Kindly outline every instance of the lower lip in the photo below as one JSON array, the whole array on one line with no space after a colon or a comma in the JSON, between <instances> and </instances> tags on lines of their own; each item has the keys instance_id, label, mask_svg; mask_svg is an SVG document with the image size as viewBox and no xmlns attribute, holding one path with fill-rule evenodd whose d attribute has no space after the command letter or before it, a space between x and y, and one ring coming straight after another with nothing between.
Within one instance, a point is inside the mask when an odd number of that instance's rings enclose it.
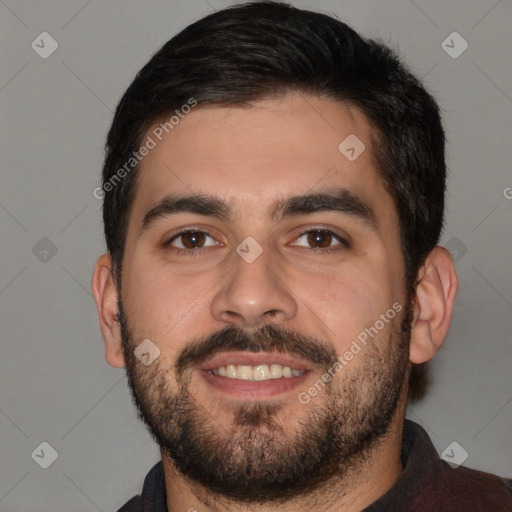
<instances>
[{"instance_id":1,"label":"lower lip","mask_svg":"<svg viewBox=\"0 0 512 512\"><path fill-rule=\"evenodd\" d=\"M310 372L306 371L300 375L287 378L285 377L260 381L234 379L220 376L211 373L205 370L198 370L207 383L220 391L236 397L244 399L270 397L291 391L304 382Z\"/></svg>"}]
</instances>

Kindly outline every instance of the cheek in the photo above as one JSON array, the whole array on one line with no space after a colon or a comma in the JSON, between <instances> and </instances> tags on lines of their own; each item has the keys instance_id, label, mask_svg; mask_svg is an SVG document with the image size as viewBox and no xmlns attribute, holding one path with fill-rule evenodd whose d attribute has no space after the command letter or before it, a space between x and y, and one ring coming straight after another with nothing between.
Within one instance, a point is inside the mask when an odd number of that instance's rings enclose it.
<instances>
[{"instance_id":1,"label":"cheek","mask_svg":"<svg viewBox=\"0 0 512 512\"><path fill-rule=\"evenodd\" d=\"M220 270L195 274L180 275L172 272L169 264L133 258L129 266L125 265L125 275L127 279L123 279L123 297L129 322L138 343L148 337L160 350L160 360L165 367L171 365L192 340L212 332L214 319L212 316L211 305L215 293L223 283L222 278L223 274Z\"/></svg>"},{"instance_id":2,"label":"cheek","mask_svg":"<svg viewBox=\"0 0 512 512\"><path fill-rule=\"evenodd\" d=\"M128 317L132 328L138 335L149 338L160 344L166 343L170 340L183 339L194 331L185 332L187 323L190 324L191 318L204 308L208 299L207 290L212 288L204 278L200 279L193 276L177 276L172 274L167 267L151 262L144 262L140 260L136 263L135 257L130 264L124 267L122 295Z\"/></svg>"},{"instance_id":3,"label":"cheek","mask_svg":"<svg viewBox=\"0 0 512 512\"><path fill-rule=\"evenodd\" d=\"M373 325L393 304L392 290L382 274L376 275L366 272L356 266L348 267L343 268L343 274L325 276L313 286L310 280L308 288L311 306L317 315L326 325L329 329L329 335L334 337L335 347L338 353L344 351L359 334L366 328Z\"/></svg>"}]
</instances>

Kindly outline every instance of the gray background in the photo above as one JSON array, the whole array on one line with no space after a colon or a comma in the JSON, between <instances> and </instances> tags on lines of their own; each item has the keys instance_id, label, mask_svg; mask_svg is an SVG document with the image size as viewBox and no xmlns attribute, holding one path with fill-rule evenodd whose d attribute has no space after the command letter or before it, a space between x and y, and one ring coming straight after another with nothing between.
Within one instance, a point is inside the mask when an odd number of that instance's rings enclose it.
<instances>
[{"instance_id":1,"label":"gray background","mask_svg":"<svg viewBox=\"0 0 512 512\"><path fill-rule=\"evenodd\" d=\"M1 48L0 108L2 113L0 210L1 242L0 303L1 323L0 394L0 511L112 511L140 490L145 474L160 454L134 413L123 371L107 365L89 283L95 260L103 250L100 202L92 194L99 184L104 140L117 102L137 71L164 42L192 21L233 2L219 0L124 2L91 0L43 1L0 0ZM336 0L292 3L335 14L364 34L379 37L401 51L408 64L424 81L442 105L448 138L449 188L447 199L447 222L442 241L454 254L461 286L450 334L432 365L434 383L427 398L409 410L408 416L426 428L440 453L455 440L470 454L463 465L512 477L512 392L511 365L512 291L511 258L512 182L511 163L512 69L512 4L510 0L407 1ZM470 44L458 58L451 58L440 44L455 30ZM58 49L45 60L30 45L45 30L58 42ZM50 454L36 449L45 440L59 453L49 469L42 469L31 456L35 449L42 460ZM454 52L460 49L460 41L447 39Z\"/></svg>"}]
</instances>

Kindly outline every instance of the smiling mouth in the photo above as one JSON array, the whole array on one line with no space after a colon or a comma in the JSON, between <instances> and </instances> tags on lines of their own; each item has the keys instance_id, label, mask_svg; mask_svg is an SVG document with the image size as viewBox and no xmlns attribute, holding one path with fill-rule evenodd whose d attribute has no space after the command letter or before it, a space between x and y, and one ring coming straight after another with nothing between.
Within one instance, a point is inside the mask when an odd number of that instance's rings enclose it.
<instances>
[{"instance_id":1,"label":"smiling mouth","mask_svg":"<svg viewBox=\"0 0 512 512\"><path fill-rule=\"evenodd\" d=\"M212 374L231 379L255 381L265 381L273 379L288 378L295 376L299 376L303 374L305 370L292 369L291 367L282 365L277 363L271 364L263 364L254 366L229 364L225 366L221 366L213 370L208 370Z\"/></svg>"},{"instance_id":2,"label":"smiling mouth","mask_svg":"<svg viewBox=\"0 0 512 512\"><path fill-rule=\"evenodd\" d=\"M197 369L208 385L218 391L244 399L251 399L281 394L290 391L304 381L307 376L311 373L312 369L308 363L280 353L264 353L232 352L218 354Z\"/></svg>"}]
</instances>

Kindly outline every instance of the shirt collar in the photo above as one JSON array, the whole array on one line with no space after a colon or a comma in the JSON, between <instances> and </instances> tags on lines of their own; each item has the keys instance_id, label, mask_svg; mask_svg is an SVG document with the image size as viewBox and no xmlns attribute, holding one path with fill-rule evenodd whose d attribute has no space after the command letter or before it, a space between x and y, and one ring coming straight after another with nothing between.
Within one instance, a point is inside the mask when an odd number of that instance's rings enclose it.
<instances>
[{"instance_id":1,"label":"shirt collar","mask_svg":"<svg viewBox=\"0 0 512 512\"><path fill-rule=\"evenodd\" d=\"M165 483L165 479L162 460L160 462L153 466L145 478L143 488L141 495L141 512L168 512L167 505L167 500Z\"/></svg>"},{"instance_id":2,"label":"shirt collar","mask_svg":"<svg viewBox=\"0 0 512 512\"><path fill-rule=\"evenodd\" d=\"M430 482L434 481L441 470L441 462L436 450L427 433L420 425L406 419L403 426L401 453L401 460L404 470L391 489L362 512L381 512L391 510L413 510L414 503L422 493L424 489Z\"/></svg>"}]
</instances>

